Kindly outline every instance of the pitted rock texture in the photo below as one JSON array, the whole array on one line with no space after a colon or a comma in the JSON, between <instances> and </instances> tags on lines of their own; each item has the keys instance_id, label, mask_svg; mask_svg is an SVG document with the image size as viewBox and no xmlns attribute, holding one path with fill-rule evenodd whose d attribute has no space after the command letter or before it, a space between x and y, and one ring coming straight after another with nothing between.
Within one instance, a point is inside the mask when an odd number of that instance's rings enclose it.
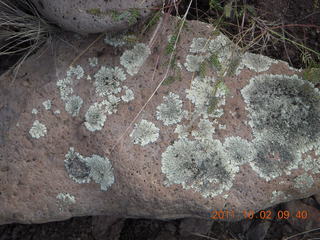
<instances>
[{"instance_id":1,"label":"pitted rock texture","mask_svg":"<svg viewBox=\"0 0 320 240\"><path fill-rule=\"evenodd\" d=\"M43 16L64 29L82 34L106 32L112 33L114 31L119 31L127 29L134 24L140 19L145 17L162 6L162 0L146 0L142 1L136 0L97 0L93 1L69 0L57 0L53 1L49 0L32 0L38 10Z\"/></svg>"},{"instance_id":2,"label":"pitted rock texture","mask_svg":"<svg viewBox=\"0 0 320 240\"><path fill-rule=\"evenodd\" d=\"M171 25L162 26L153 46L149 46L150 38L154 35L152 30L135 45L115 49L102 40L90 48L72 67L68 66L78 54L74 49L84 49L94 40L89 38L75 39L71 36L64 36L73 46L61 42L40 55L30 58L21 69L15 82L10 74L3 75L0 80L0 203L0 223L21 222L27 223L61 220L74 216L93 215L116 215L122 217L138 217L163 219L186 217L208 218L213 210L225 210L233 213L226 220L236 220L243 217L243 210L257 211L282 202L309 196L317 192L320 184L319 145L320 124L319 115L320 95L318 89L300 77L300 71L288 67L287 63L248 53L243 53L222 34L213 34L214 29L208 25L194 21L187 22L180 36L173 64L167 61L168 35L173 35L179 20L170 18ZM29 132L36 120L46 127L46 133L37 138ZM162 81L168 66L172 67L159 89L153 94L154 90ZM52 103L50 109L46 109L41 103L48 100ZM144 109L140 111L152 94L153 96Z\"/></svg>"}]
</instances>

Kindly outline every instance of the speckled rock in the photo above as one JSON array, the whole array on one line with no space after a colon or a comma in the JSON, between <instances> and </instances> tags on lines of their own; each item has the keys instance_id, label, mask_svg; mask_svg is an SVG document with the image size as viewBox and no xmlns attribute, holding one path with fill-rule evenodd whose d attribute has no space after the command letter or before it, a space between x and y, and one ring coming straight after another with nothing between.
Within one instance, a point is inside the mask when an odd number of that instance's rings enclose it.
<instances>
[{"instance_id":1,"label":"speckled rock","mask_svg":"<svg viewBox=\"0 0 320 240\"><path fill-rule=\"evenodd\" d=\"M162 0L146 0L142 1L136 0L98 0L92 1L84 0L86 1L78 0L57 0L53 1L49 0L31 0L43 16L64 29L82 34L105 32L120 31L128 28L140 19L145 17L162 6Z\"/></svg>"},{"instance_id":2,"label":"speckled rock","mask_svg":"<svg viewBox=\"0 0 320 240\"><path fill-rule=\"evenodd\" d=\"M0 223L21 222L27 223L62 220L73 216L94 215L111 215L119 217L136 217L165 219L186 217L209 218L233 221L244 217L243 211L257 211L285 201L309 196L319 191L320 181L319 147L320 131L320 93L312 84L301 79L299 70L290 68L287 63L248 53L243 53L222 34L213 34L211 26L195 21L187 22L181 33L173 62L169 64L170 45L178 20L170 18L171 26L166 24L156 36L152 30L142 39L132 45L115 48L101 40L91 48L70 68L69 64L79 54L73 49L85 49L93 38L74 39L70 36L64 36L70 44L66 45L64 41L56 44L54 53L49 46L40 56L31 57L22 67L16 80L9 74L1 76L0 84ZM41 103L50 101L50 109ZM165 78L167 66L172 66Z\"/></svg>"}]
</instances>

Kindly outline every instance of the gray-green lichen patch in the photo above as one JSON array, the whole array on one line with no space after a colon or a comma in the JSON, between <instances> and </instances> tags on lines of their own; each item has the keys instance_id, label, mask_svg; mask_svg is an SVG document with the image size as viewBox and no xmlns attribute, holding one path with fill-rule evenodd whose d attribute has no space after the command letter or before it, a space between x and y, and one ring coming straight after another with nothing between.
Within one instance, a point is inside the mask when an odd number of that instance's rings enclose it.
<instances>
[{"instance_id":1,"label":"gray-green lichen patch","mask_svg":"<svg viewBox=\"0 0 320 240\"><path fill-rule=\"evenodd\" d=\"M89 58L88 61L90 66L92 67L96 67L98 64L98 58L96 57L91 57L93 58Z\"/></svg>"},{"instance_id":2,"label":"gray-green lichen patch","mask_svg":"<svg viewBox=\"0 0 320 240\"><path fill-rule=\"evenodd\" d=\"M292 170L304 165L301 161L310 161L309 157L303 160L301 154L307 151L311 150L319 145L320 129L320 93L311 83L304 81L296 76L278 75L272 75L264 74L251 79L249 84L241 90L250 118L250 122L255 138L253 142L255 148L257 152L255 159L250 163L252 167L259 175L267 180L273 179L284 174L290 174Z\"/></svg>"},{"instance_id":3,"label":"gray-green lichen patch","mask_svg":"<svg viewBox=\"0 0 320 240\"><path fill-rule=\"evenodd\" d=\"M86 122L84 123L86 127L88 130L93 132L102 129L106 120L106 117L105 110L101 104L95 103L92 105L91 105L85 115L85 118Z\"/></svg>"},{"instance_id":4,"label":"gray-green lichen patch","mask_svg":"<svg viewBox=\"0 0 320 240\"><path fill-rule=\"evenodd\" d=\"M255 54L247 52L241 57L241 60L236 70L236 75L238 75L241 71L242 69L247 68L251 70L260 73L258 72L268 71L272 64L277 63L279 62L275 60L268 57L264 56L260 54Z\"/></svg>"},{"instance_id":5,"label":"gray-green lichen patch","mask_svg":"<svg viewBox=\"0 0 320 240\"><path fill-rule=\"evenodd\" d=\"M154 123L148 121L143 119L137 124L135 124L135 126L133 130L130 135L130 136L133 140L134 145L135 144L139 144L142 146L144 146L150 143L152 143L156 141L158 139L159 135L159 128L156 127Z\"/></svg>"},{"instance_id":6,"label":"gray-green lichen patch","mask_svg":"<svg viewBox=\"0 0 320 240\"><path fill-rule=\"evenodd\" d=\"M231 188L233 184L232 182L236 173L239 169L238 165L230 160L231 161L226 161L227 158L222 145L219 140L196 140L194 141L184 138L174 141L173 145L170 145L162 155L162 172L167 176L167 185L180 184L186 189L192 188L201 193L205 197L214 197Z\"/></svg>"},{"instance_id":7,"label":"gray-green lichen patch","mask_svg":"<svg viewBox=\"0 0 320 240\"><path fill-rule=\"evenodd\" d=\"M133 49L125 51L120 58L120 62L122 66L124 66L128 73L132 76L138 73L139 70L147 58L151 53L150 48L146 45L142 43L139 43L135 45Z\"/></svg>"},{"instance_id":8,"label":"gray-green lichen patch","mask_svg":"<svg viewBox=\"0 0 320 240\"><path fill-rule=\"evenodd\" d=\"M47 100L42 103L42 104L46 110L50 110L51 108L51 100Z\"/></svg>"},{"instance_id":9,"label":"gray-green lichen patch","mask_svg":"<svg viewBox=\"0 0 320 240\"><path fill-rule=\"evenodd\" d=\"M78 183L89 183L91 179L100 185L101 190L106 191L114 182L114 177L112 165L108 158L103 157L95 154L90 157L83 157L81 154L74 151L74 148L71 147L66 155L66 159L64 160L66 169L71 179Z\"/></svg>"},{"instance_id":10,"label":"gray-green lichen patch","mask_svg":"<svg viewBox=\"0 0 320 240\"><path fill-rule=\"evenodd\" d=\"M90 157L85 158L85 162L88 167L90 168L90 172L89 177L94 181L100 185L101 190L106 191L114 182L114 178L113 169L110 161L106 158L102 157L98 155L93 155Z\"/></svg>"},{"instance_id":11,"label":"gray-green lichen patch","mask_svg":"<svg viewBox=\"0 0 320 240\"><path fill-rule=\"evenodd\" d=\"M75 204L76 202L75 197L72 195L68 193L59 193L56 197L57 200L61 201L62 204L67 204L67 205L71 204Z\"/></svg>"},{"instance_id":12,"label":"gray-green lichen patch","mask_svg":"<svg viewBox=\"0 0 320 240\"><path fill-rule=\"evenodd\" d=\"M127 89L129 88L125 86L123 88L125 91L125 95L122 95L121 97L122 101L127 102L129 102L133 100L134 98L134 93L131 89Z\"/></svg>"},{"instance_id":13,"label":"gray-green lichen patch","mask_svg":"<svg viewBox=\"0 0 320 240\"><path fill-rule=\"evenodd\" d=\"M307 174L308 173L304 173L304 174L297 176L294 180L294 187L300 191L300 192L304 192L311 188L313 185L314 184L314 180L312 176Z\"/></svg>"},{"instance_id":14,"label":"gray-green lichen patch","mask_svg":"<svg viewBox=\"0 0 320 240\"><path fill-rule=\"evenodd\" d=\"M33 139L34 138L39 139L40 137L44 137L47 133L47 129L45 125L41 123L37 120L35 120L30 130L29 129L29 133Z\"/></svg>"},{"instance_id":15,"label":"gray-green lichen patch","mask_svg":"<svg viewBox=\"0 0 320 240\"><path fill-rule=\"evenodd\" d=\"M79 80L79 79L83 78L84 74L84 72L83 68L79 65L78 65L75 67L71 66L69 70L67 72L67 77L70 77L74 76L75 78Z\"/></svg>"},{"instance_id":16,"label":"gray-green lichen patch","mask_svg":"<svg viewBox=\"0 0 320 240\"><path fill-rule=\"evenodd\" d=\"M87 165L85 161L85 157L83 157L80 153L76 152L75 151L73 147L70 147L69 151L68 152L65 156L65 161L64 159L65 166L70 178L76 182L81 184L82 183L89 183L90 181L90 176L89 178L90 173L90 169Z\"/></svg>"},{"instance_id":17,"label":"gray-green lichen patch","mask_svg":"<svg viewBox=\"0 0 320 240\"><path fill-rule=\"evenodd\" d=\"M201 63L205 60L205 57L203 56L191 55L187 55L185 64L184 65L189 72L198 72L200 68Z\"/></svg>"},{"instance_id":18,"label":"gray-green lichen patch","mask_svg":"<svg viewBox=\"0 0 320 240\"><path fill-rule=\"evenodd\" d=\"M183 125L178 124L175 129L174 133L178 134L178 138L180 139L181 138L187 138L189 135L188 127Z\"/></svg>"},{"instance_id":19,"label":"gray-green lichen patch","mask_svg":"<svg viewBox=\"0 0 320 240\"><path fill-rule=\"evenodd\" d=\"M33 108L31 112L31 113L35 115L38 114L38 110L35 108Z\"/></svg>"},{"instance_id":20,"label":"gray-green lichen patch","mask_svg":"<svg viewBox=\"0 0 320 240\"><path fill-rule=\"evenodd\" d=\"M192 130L192 137L193 135L195 139L200 140L205 140L205 139L209 140L213 140L213 135L215 132L215 127L213 126L213 122L212 122L207 119L200 119L199 123L198 124L198 129L196 130Z\"/></svg>"},{"instance_id":21,"label":"gray-green lichen patch","mask_svg":"<svg viewBox=\"0 0 320 240\"><path fill-rule=\"evenodd\" d=\"M95 80L94 84L96 88L96 93L100 96L104 97L112 94L116 94L120 92L121 90L120 83L126 79L126 75L122 69L118 67L113 67L115 68L102 66L98 72L94 75Z\"/></svg>"},{"instance_id":22,"label":"gray-green lichen patch","mask_svg":"<svg viewBox=\"0 0 320 240\"><path fill-rule=\"evenodd\" d=\"M310 156L307 156L306 158L301 161L300 162L299 166L303 168L306 171L311 171L311 173L316 174L320 173L320 160L319 162L318 158L314 158Z\"/></svg>"},{"instance_id":23,"label":"gray-green lichen patch","mask_svg":"<svg viewBox=\"0 0 320 240\"><path fill-rule=\"evenodd\" d=\"M168 95L163 97L164 101L163 103L158 106L157 105L156 117L157 119L162 121L165 126L167 126L179 123L187 113L187 112L182 110L182 100L180 100L179 95L170 92Z\"/></svg>"},{"instance_id":24,"label":"gray-green lichen patch","mask_svg":"<svg viewBox=\"0 0 320 240\"><path fill-rule=\"evenodd\" d=\"M56 115L58 115L62 112L58 109L54 111L55 116Z\"/></svg>"},{"instance_id":25,"label":"gray-green lichen patch","mask_svg":"<svg viewBox=\"0 0 320 240\"><path fill-rule=\"evenodd\" d=\"M204 77L196 76L192 81L190 89L186 89L186 96L195 106L195 111L201 114L205 117L212 117L217 118L222 116L224 112L223 111L222 106L225 105L225 98L227 91L223 84L216 83L215 77Z\"/></svg>"},{"instance_id":26,"label":"gray-green lichen patch","mask_svg":"<svg viewBox=\"0 0 320 240\"><path fill-rule=\"evenodd\" d=\"M271 204L272 203L274 203L280 200L287 200L289 196L290 195L286 195L283 191L281 191L276 190L272 192Z\"/></svg>"},{"instance_id":27,"label":"gray-green lichen patch","mask_svg":"<svg viewBox=\"0 0 320 240\"><path fill-rule=\"evenodd\" d=\"M131 43L135 42L137 39L138 38L134 35L130 34L121 34L113 36L111 36L108 34L107 33L104 39L105 44L112 45L110 46L117 47L122 47Z\"/></svg>"},{"instance_id":28,"label":"gray-green lichen patch","mask_svg":"<svg viewBox=\"0 0 320 240\"><path fill-rule=\"evenodd\" d=\"M233 137L227 137L225 140L224 145L226 153L229 159L232 159L232 161L240 165L248 163L252 161L256 155L256 152L254 147L251 142L248 141L239 137L235 137L231 136Z\"/></svg>"},{"instance_id":29,"label":"gray-green lichen patch","mask_svg":"<svg viewBox=\"0 0 320 240\"><path fill-rule=\"evenodd\" d=\"M210 41L208 39L204 38L194 38L190 47L190 52L195 53L206 53L208 51L209 47L209 43Z\"/></svg>"},{"instance_id":30,"label":"gray-green lichen patch","mask_svg":"<svg viewBox=\"0 0 320 240\"><path fill-rule=\"evenodd\" d=\"M60 92L60 96L63 101L66 101L68 99L69 95L73 93L72 83L72 79L70 77L66 77L68 78L61 79L57 81L57 87L58 87Z\"/></svg>"},{"instance_id":31,"label":"gray-green lichen patch","mask_svg":"<svg viewBox=\"0 0 320 240\"><path fill-rule=\"evenodd\" d=\"M83 101L81 97L73 95L66 100L65 104L65 108L66 112L68 112L71 116L76 117L79 113L81 107L83 103Z\"/></svg>"}]
</instances>

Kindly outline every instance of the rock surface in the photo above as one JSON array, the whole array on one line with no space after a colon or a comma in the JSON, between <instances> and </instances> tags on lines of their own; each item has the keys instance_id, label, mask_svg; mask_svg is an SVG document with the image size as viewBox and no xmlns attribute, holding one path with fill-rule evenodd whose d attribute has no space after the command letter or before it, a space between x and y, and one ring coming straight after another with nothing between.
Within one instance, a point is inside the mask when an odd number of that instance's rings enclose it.
<instances>
[{"instance_id":1,"label":"rock surface","mask_svg":"<svg viewBox=\"0 0 320 240\"><path fill-rule=\"evenodd\" d=\"M162 0L146 0L142 1L136 0L98 0L92 1L70 0L67 1L63 0L57 0L53 1L49 0L32 0L40 13L52 22L58 25L64 29L82 34L106 32L112 33L112 31L116 31L116 32L127 29L138 21L137 20L145 17L162 5Z\"/></svg>"},{"instance_id":2,"label":"rock surface","mask_svg":"<svg viewBox=\"0 0 320 240\"><path fill-rule=\"evenodd\" d=\"M243 218L243 211L257 211L284 201L310 196L318 191L320 183L320 166L318 162L320 126L319 116L320 96L318 89L299 77L300 71L288 67L287 63L248 53L243 53L224 36L215 32L211 26L195 21L187 22L182 29L176 52L172 52L172 46L180 20L169 18L170 24L163 24L155 39L152 31L132 44L114 47L102 41L93 46L70 68L70 63L93 41L89 38L75 39L70 36L54 45L54 52L49 48L39 56L35 56L26 61L15 81L7 73L0 80L0 223L20 222L33 223L61 220L74 216L93 215L111 215L119 217L138 217L163 219L187 217L209 218L232 221ZM164 78L162 85L153 93ZM167 66L171 66L167 76ZM169 62L171 52L173 61Z\"/></svg>"}]
</instances>

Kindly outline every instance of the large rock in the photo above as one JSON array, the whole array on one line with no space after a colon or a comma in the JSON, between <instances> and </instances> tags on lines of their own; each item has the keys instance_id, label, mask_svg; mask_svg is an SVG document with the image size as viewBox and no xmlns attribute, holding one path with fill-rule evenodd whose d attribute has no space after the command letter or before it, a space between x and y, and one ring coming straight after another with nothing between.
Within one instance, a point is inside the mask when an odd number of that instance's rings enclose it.
<instances>
[{"instance_id":1,"label":"large rock","mask_svg":"<svg viewBox=\"0 0 320 240\"><path fill-rule=\"evenodd\" d=\"M171 218L191 217L236 220L257 211L282 202L309 196L317 192L320 184L320 165L318 161L320 132L320 93L311 83L300 79L298 70L289 68L287 63L248 53L244 54L223 35L215 32L211 26L195 21L189 22L183 27L176 52L172 52L173 41L176 37L179 20L170 17L171 26L164 24L157 36L151 32L134 44L118 47L128 39L124 36L112 40L116 48L101 41L92 47L69 69L70 64L78 54L74 49L85 49L93 39L66 39L35 56L27 60L14 81L9 73L1 77L0 134L0 219L0 223L21 222L27 223L60 220L74 216L110 214L118 217ZM153 93L166 75L164 83ZM172 67L166 76L167 67ZM173 61L169 62L171 52Z\"/></svg>"},{"instance_id":2,"label":"large rock","mask_svg":"<svg viewBox=\"0 0 320 240\"><path fill-rule=\"evenodd\" d=\"M149 15L153 11L155 11L162 6L162 0L142 0L144 1L136 0L97 0L93 1L85 0L57 0L53 1L49 0L32 0L40 13L51 22L54 23L67 30L77 32L83 34L105 32L120 31L128 28L137 22L137 20L144 18Z\"/></svg>"}]
</instances>

